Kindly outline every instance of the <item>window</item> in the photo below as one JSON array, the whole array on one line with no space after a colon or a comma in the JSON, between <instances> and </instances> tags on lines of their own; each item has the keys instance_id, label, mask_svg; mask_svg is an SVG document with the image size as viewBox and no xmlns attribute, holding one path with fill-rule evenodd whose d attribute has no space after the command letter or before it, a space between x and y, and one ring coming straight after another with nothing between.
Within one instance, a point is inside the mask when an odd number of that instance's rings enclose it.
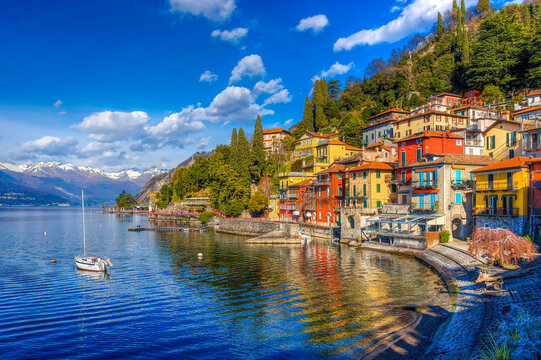
<instances>
[{"instance_id":1,"label":"window","mask_svg":"<svg viewBox=\"0 0 541 360\"><path fill-rule=\"evenodd\" d=\"M376 187L377 192L380 192L380 184L377 184Z\"/></svg>"},{"instance_id":2,"label":"window","mask_svg":"<svg viewBox=\"0 0 541 360\"><path fill-rule=\"evenodd\" d=\"M371 138L374 139L374 133L370 134L372 135Z\"/></svg>"},{"instance_id":3,"label":"window","mask_svg":"<svg viewBox=\"0 0 541 360\"><path fill-rule=\"evenodd\" d=\"M342 196L342 188L340 185L338 188L338 196Z\"/></svg>"},{"instance_id":4,"label":"window","mask_svg":"<svg viewBox=\"0 0 541 360\"><path fill-rule=\"evenodd\" d=\"M401 164L402 167L405 167L406 165L406 152L404 151L402 151Z\"/></svg>"},{"instance_id":5,"label":"window","mask_svg":"<svg viewBox=\"0 0 541 360\"><path fill-rule=\"evenodd\" d=\"M461 170L455 170L455 178L456 184L460 185L462 182L462 178L461 174L462 174Z\"/></svg>"},{"instance_id":6,"label":"window","mask_svg":"<svg viewBox=\"0 0 541 360\"><path fill-rule=\"evenodd\" d=\"M322 188L320 187L318 187L318 197L321 197L322 195Z\"/></svg>"},{"instance_id":7,"label":"window","mask_svg":"<svg viewBox=\"0 0 541 360\"><path fill-rule=\"evenodd\" d=\"M456 140L456 145L458 146L462 146L462 140Z\"/></svg>"},{"instance_id":8,"label":"window","mask_svg":"<svg viewBox=\"0 0 541 360\"><path fill-rule=\"evenodd\" d=\"M327 187L326 190L326 196L330 196L330 187Z\"/></svg>"},{"instance_id":9,"label":"window","mask_svg":"<svg viewBox=\"0 0 541 360\"><path fill-rule=\"evenodd\" d=\"M356 177L357 173L353 173L353 180L356 180L357 175Z\"/></svg>"},{"instance_id":10,"label":"window","mask_svg":"<svg viewBox=\"0 0 541 360\"><path fill-rule=\"evenodd\" d=\"M341 173L338 173L337 175L337 179L341 180L343 177Z\"/></svg>"},{"instance_id":11,"label":"window","mask_svg":"<svg viewBox=\"0 0 541 360\"><path fill-rule=\"evenodd\" d=\"M365 170L363 173L363 179L366 179L367 177L367 173Z\"/></svg>"},{"instance_id":12,"label":"window","mask_svg":"<svg viewBox=\"0 0 541 360\"><path fill-rule=\"evenodd\" d=\"M356 194L356 185L353 185L353 196L356 196L357 192Z\"/></svg>"},{"instance_id":13,"label":"window","mask_svg":"<svg viewBox=\"0 0 541 360\"><path fill-rule=\"evenodd\" d=\"M363 203L363 208L367 208L367 200L364 200Z\"/></svg>"},{"instance_id":14,"label":"window","mask_svg":"<svg viewBox=\"0 0 541 360\"><path fill-rule=\"evenodd\" d=\"M510 149L509 152L509 159L513 158L515 157L514 153L514 149Z\"/></svg>"},{"instance_id":15,"label":"window","mask_svg":"<svg viewBox=\"0 0 541 360\"><path fill-rule=\"evenodd\" d=\"M416 144L421 144L421 139L420 138L416 140Z\"/></svg>"},{"instance_id":16,"label":"window","mask_svg":"<svg viewBox=\"0 0 541 360\"><path fill-rule=\"evenodd\" d=\"M402 183L405 183L406 181L406 171L403 171L401 174L401 179Z\"/></svg>"},{"instance_id":17,"label":"window","mask_svg":"<svg viewBox=\"0 0 541 360\"><path fill-rule=\"evenodd\" d=\"M377 171L376 174L376 178L380 178L381 176L381 175L380 171Z\"/></svg>"},{"instance_id":18,"label":"window","mask_svg":"<svg viewBox=\"0 0 541 360\"><path fill-rule=\"evenodd\" d=\"M318 216L319 214L319 220L321 220L321 212L319 212Z\"/></svg>"},{"instance_id":19,"label":"window","mask_svg":"<svg viewBox=\"0 0 541 360\"><path fill-rule=\"evenodd\" d=\"M421 162L422 158L422 149L420 148L419 147L416 151L417 158L417 162Z\"/></svg>"},{"instance_id":20,"label":"window","mask_svg":"<svg viewBox=\"0 0 541 360\"><path fill-rule=\"evenodd\" d=\"M380 208L381 206L381 201L377 201L377 208Z\"/></svg>"},{"instance_id":21,"label":"window","mask_svg":"<svg viewBox=\"0 0 541 360\"><path fill-rule=\"evenodd\" d=\"M458 192L456 193L455 194L455 204L459 205L462 204L462 193Z\"/></svg>"},{"instance_id":22,"label":"window","mask_svg":"<svg viewBox=\"0 0 541 360\"><path fill-rule=\"evenodd\" d=\"M363 184L363 196L366 196L366 184Z\"/></svg>"},{"instance_id":23,"label":"window","mask_svg":"<svg viewBox=\"0 0 541 360\"><path fill-rule=\"evenodd\" d=\"M378 138L381 138L381 131L378 131Z\"/></svg>"}]
</instances>

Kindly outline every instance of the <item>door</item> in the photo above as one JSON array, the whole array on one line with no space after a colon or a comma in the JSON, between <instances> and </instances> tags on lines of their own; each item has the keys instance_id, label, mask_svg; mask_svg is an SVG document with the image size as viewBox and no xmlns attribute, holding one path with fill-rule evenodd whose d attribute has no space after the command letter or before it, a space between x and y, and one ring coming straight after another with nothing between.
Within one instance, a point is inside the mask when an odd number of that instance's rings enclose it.
<instances>
[{"instance_id":1,"label":"door","mask_svg":"<svg viewBox=\"0 0 541 360\"><path fill-rule=\"evenodd\" d=\"M490 199L490 214L492 215L496 215L497 213L497 197L495 196L491 196Z\"/></svg>"}]
</instances>

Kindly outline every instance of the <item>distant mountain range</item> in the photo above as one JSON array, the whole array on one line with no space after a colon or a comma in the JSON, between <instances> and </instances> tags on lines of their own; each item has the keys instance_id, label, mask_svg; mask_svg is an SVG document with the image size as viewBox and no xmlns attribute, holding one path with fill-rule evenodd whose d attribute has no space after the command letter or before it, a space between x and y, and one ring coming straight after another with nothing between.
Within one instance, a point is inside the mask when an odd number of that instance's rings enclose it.
<instances>
[{"instance_id":1,"label":"distant mountain range","mask_svg":"<svg viewBox=\"0 0 541 360\"><path fill-rule=\"evenodd\" d=\"M106 203L111 204L122 190L136 195L147 182L154 176L163 172L162 170L154 169L146 171L126 170L119 172L106 172L92 167L81 167L70 164L62 164L55 162L45 163L41 162L33 165L16 165L0 162L0 206L67 206L80 204L81 189L85 189L85 203L92 205L100 205Z\"/></svg>"}]
</instances>

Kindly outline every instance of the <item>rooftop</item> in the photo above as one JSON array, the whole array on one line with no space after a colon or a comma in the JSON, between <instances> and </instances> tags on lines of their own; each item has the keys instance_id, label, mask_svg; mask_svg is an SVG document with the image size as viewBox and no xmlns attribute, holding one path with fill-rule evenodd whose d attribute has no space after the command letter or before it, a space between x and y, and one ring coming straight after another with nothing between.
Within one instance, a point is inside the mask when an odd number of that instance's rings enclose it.
<instances>
[{"instance_id":1,"label":"rooftop","mask_svg":"<svg viewBox=\"0 0 541 360\"><path fill-rule=\"evenodd\" d=\"M367 120L370 120L374 118L378 117L391 112L396 112L406 114L410 112L401 109L395 108L391 108L391 109L381 112L368 118Z\"/></svg>"},{"instance_id":2,"label":"rooftop","mask_svg":"<svg viewBox=\"0 0 541 360\"><path fill-rule=\"evenodd\" d=\"M411 167L431 166L441 164L449 164L472 165L485 165L494 164L498 162L498 160L492 157L481 155L454 154L445 154L440 158L436 160L424 162L418 162L411 165Z\"/></svg>"},{"instance_id":3,"label":"rooftop","mask_svg":"<svg viewBox=\"0 0 541 360\"><path fill-rule=\"evenodd\" d=\"M332 173L343 172L345 168L345 166L341 164L335 163L334 163L326 169L316 173L315 175L326 174Z\"/></svg>"},{"instance_id":4,"label":"rooftop","mask_svg":"<svg viewBox=\"0 0 541 360\"><path fill-rule=\"evenodd\" d=\"M513 113L514 116L525 113L532 112L537 110L541 110L541 105L537 105L521 110L517 111Z\"/></svg>"},{"instance_id":5,"label":"rooftop","mask_svg":"<svg viewBox=\"0 0 541 360\"><path fill-rule=\"evenodd\" d=\"M541 89L535 89L537 90L533 90L528 93L527 96L532 96L541 95Z\"/></svg>"},{"instance_id":6,"label":"rooftop","mask_svg":"<svg viewBox=\"0 0 541 360\"><path fill-rule=\"evenodd\" d=\"M265 129L263 130L263 134L271 134L285 132L289 133L290 132L282 128L271 128L269 129Z\"/></svg>"},{"instance_id":7,"label":"rooftop","mask_svg":"<svg viewBox=\"0 0 541 360\"><path fill-rule=\"evenodd\" d=\"M525 157L516 157L486 166L471 171L476 173L487 172L493 172L506 169L522 168L526 168L528 167L526 162L530 160L529 158Z\"/></svg>"},{"instance_id":8,"label":"rooftop","mask_svg":"<svg viewBox=\"0 0 541 360\"><path fill-rule=\"evenodd\" d=\"M350 172L364 170L385 170L392 171L393 167L386 163L382 162L368 162L366 163L346 171Z\"/></svg>"}]
</instances>

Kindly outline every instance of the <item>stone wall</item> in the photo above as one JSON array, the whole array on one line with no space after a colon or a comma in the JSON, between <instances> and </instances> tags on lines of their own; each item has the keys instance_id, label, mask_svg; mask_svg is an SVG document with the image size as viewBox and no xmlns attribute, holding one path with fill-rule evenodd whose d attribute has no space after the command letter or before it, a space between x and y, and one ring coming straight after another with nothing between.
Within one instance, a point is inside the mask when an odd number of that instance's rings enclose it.
<instances>
[{"instance_id":1,"label":"stone wall","mask_svg":"<svg viewBox=\"0 0 541 360\"><path fill-rule=\"evenodd\" d=\"M527 222L527 216L487 216L477 215L475 218L475 225L478 227L503 228L508 228L516 234L520 235L525 233L528 231Z\"/></svg>"},{"instance_id":2,"label":"stone wall","mask_svg":"<svg viewBox=\"0 0 541 360\"><path fill-rule=\"evenodd\" d=\"M298 238L301 227L299 224L289 223L282 223L266 221L253 221L240 219L228 219L222 218L219 222L219 226L215 229L218 232L250 236L260 236L270 232L279 230L284 232L285 236L293 238ZM302 229L304 233L313 237L329 239L333 236L338 236L337 231L322 227L314 226L307 226L303 225Z\"/></svg>"}]
</instances>

